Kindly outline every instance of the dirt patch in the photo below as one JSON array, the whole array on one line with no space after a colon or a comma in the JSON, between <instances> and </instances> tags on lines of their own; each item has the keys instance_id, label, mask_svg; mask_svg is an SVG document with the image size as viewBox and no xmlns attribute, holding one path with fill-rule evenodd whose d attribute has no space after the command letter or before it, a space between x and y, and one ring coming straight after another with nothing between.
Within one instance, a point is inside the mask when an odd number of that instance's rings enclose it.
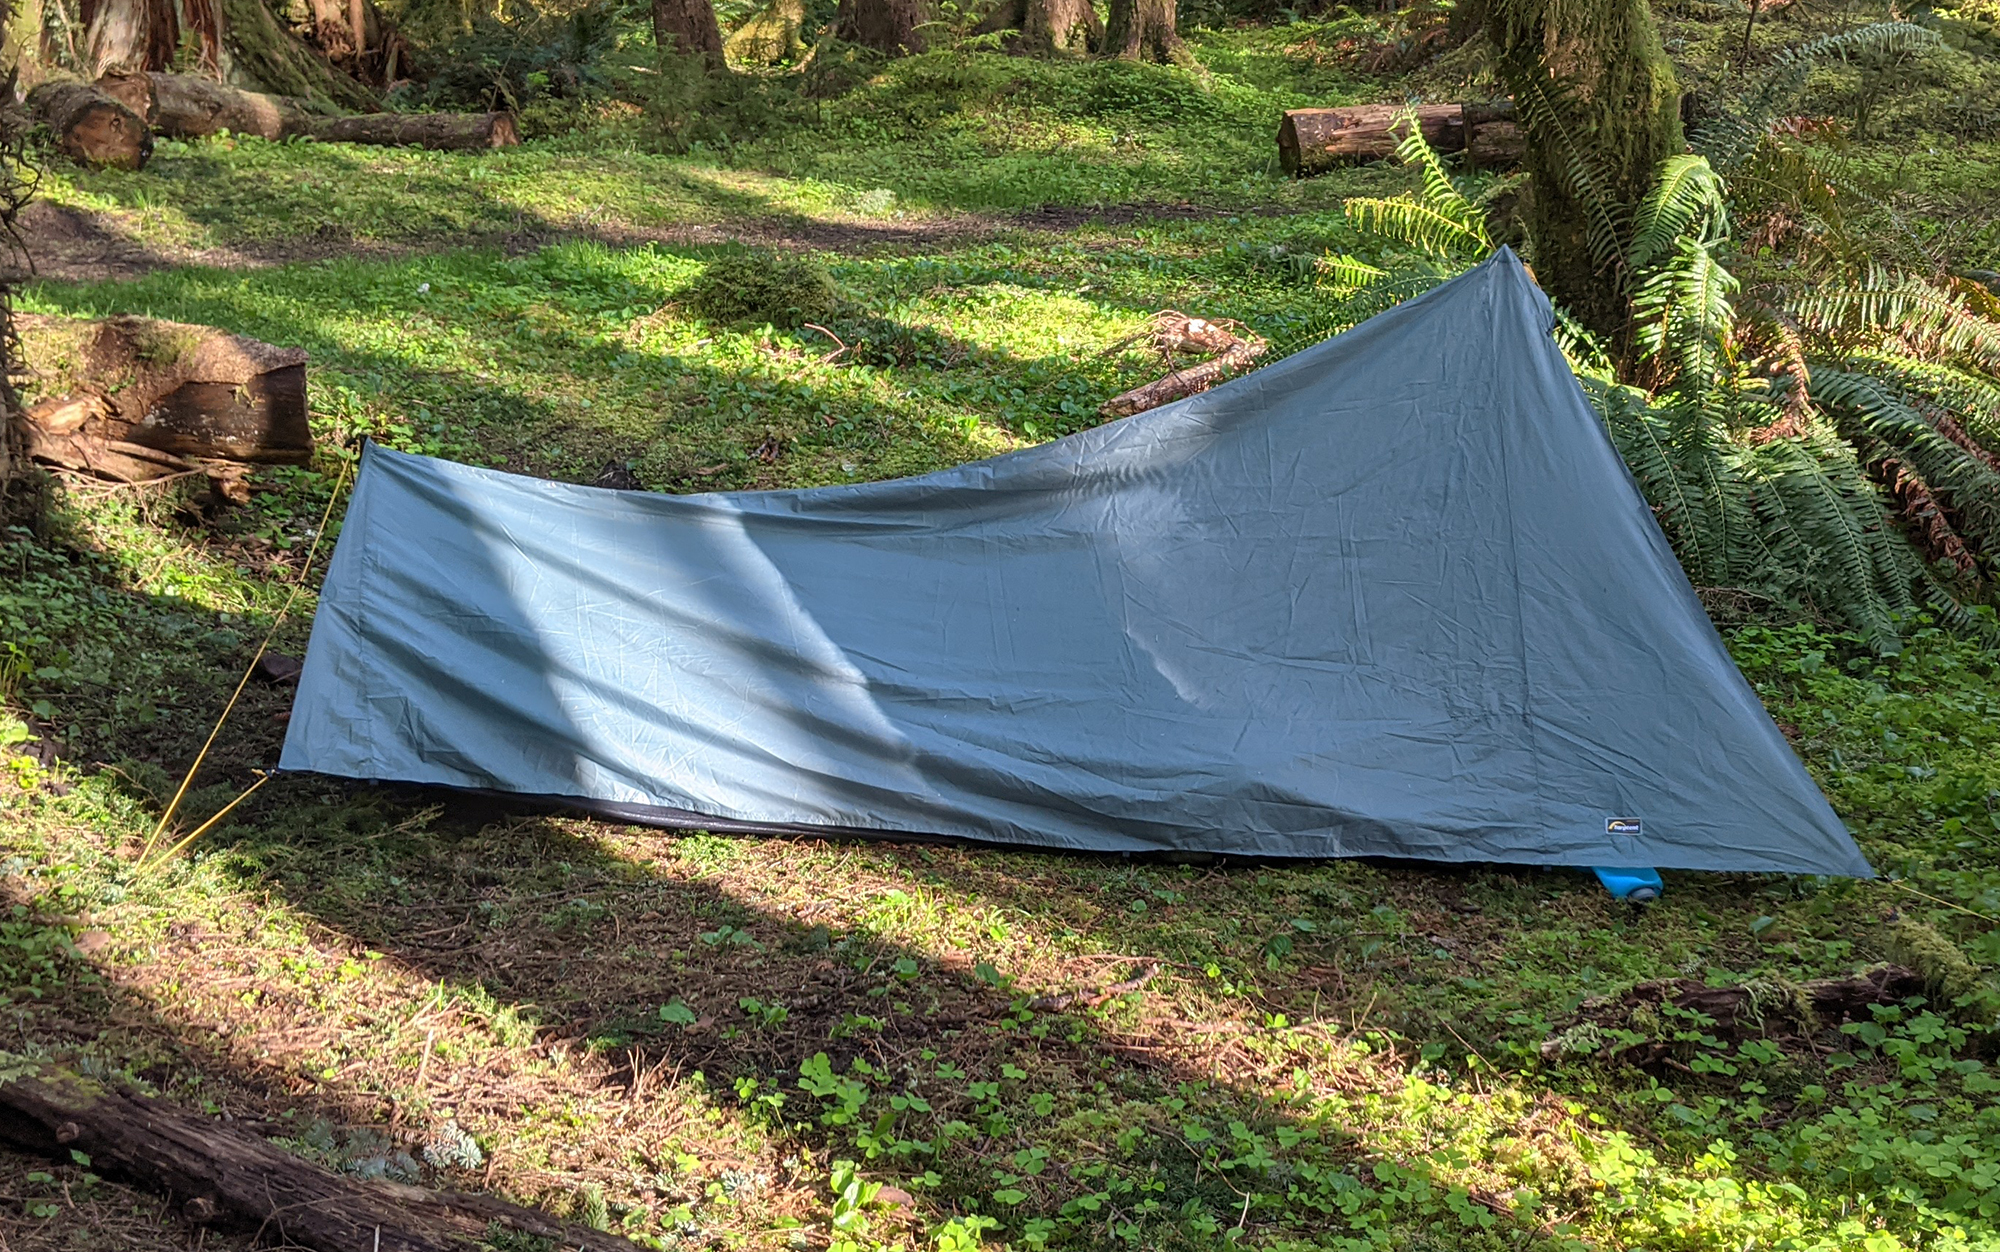
<instances>
[{"instance_id":1,"label":"dirt patch","mask_svg":"<svg viewBox=\"0 0 2000 1252\"><path fill-rule=\"evenodd\" d=\"M262 269L341 256L363 259L395 259L449 249L493 247L515 256L571 239L590 239L620 248L654 242L672 245L710 245L734 242L781 249L859 254L981 242L1015 233L1066 234L1092 225L1123 226L1143 221L1180 221L1236 215L1278 216L1295 211L1273 205L1220 207L1188 204L1146 203L1091 207L1048 204L1010 214L958 214L903 224L823 221L797 217L742 219L724 223L681 223L652 227L617 223L433 236L400 242L358 240L344 234L322 233L221 247L199 248L143 242L125 215L36 201L24 210L17 225L41 279L83 283L131 280L156 271L186 266L228 269Z\"/></svg>"}]
</instances>

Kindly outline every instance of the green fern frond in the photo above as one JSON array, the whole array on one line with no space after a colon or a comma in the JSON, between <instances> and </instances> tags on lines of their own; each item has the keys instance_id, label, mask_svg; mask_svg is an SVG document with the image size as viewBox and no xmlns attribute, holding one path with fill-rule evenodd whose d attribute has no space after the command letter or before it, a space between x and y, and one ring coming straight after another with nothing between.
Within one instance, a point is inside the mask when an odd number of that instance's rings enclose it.
<instances>
[{"instance_id":1,"label":"green fern frond","mask_svg":"<svg viewBox=\"0 0 2000 1252\"><path fill-rule=\"evenodd\" d=\"M1966 357L1988 369L2000 368L2000 325L1968 310L1961 297L1916 277L1875 270L1855 286L1818 288L1796 295L1789 306L1795 319L1839 342L1856 347L1876 347L1880 336L1892 336L1912 350L1933 358Z\"/></svg>"},{"instance_id":2,"label":"green fern frond","mask_svg":"<svg viewBox=\"0 0 2000 1252\"><path fill-rule=\"evenodd\" d=\"M1595 148L1587 140L1581 128L1569 118L1562 88L1543 77L1509 74L1518 114L1528 134L1553 138L1560 158L1559 172L1567 190L1587 216L1587 243L1595 264L1608 271L1622 267L1626 250L1621 219L1624 208L1610 190L1611 180L1599 164Z\"/></svg>"},{"instance_id":3,"label":"green fern frond","mask_svg":"<svg viewBox=\"0 0 2000 1252\"><path fill-rule=\"evenodd\" d=\"M1419 249L1434 256L1477 258L1491 249L1482 229L1476 232L1443 212L1412 199L1353 198L1346 201L1343 207L1348 218L1358 231Z\"/></svg>"},{"instance_id":4,"label":"green fern frond","mask_svg":"<svg viewBox=\"0 0 2000 1252\"><path fill-rule=\"evenodd\" d=\"M1482 255L1493 248L1485 227L1485 216L1473 202L1465 196L1444 168L1442 161L1423 135L1415 110L1411 108L1398 123L1408 128L1394 152L1400 163L1418 168L1423 181L1422 204L1432 211L1458 224L1475 240L1473 247Z\"/></svg>"},{"instance_id":5,"label":"green fern frond","mask_svg":"<svg viewBox=\"0 0 2000 1252\"><path fill-rule=\"evenodd\" d=\"M1701 242L1714 243L1727 236L1729 220L1724 183L1703 157L1684 154L1668 158L1657 169L1653 188L1639 206L1634 219L1632 240L1628 252L1628 264L1638 272L1675 251L1683 237L1691 233Z\"/></svg>"},{"instance_id":6,"label":"green fern frond","mask_svg":"<svg viewBox=\"0 0 2000 1252\"><path fill-rule=\"evenodd\" d=\"M1390 274L1389 270L1365 262L1347 254L1331 255L1320 258L1317 269L1324 280L1344 292L1358 290L1372 285Z\"/></svg>"},{"instance_id":7,"label":"green fern frond","mask_svg":"<svg viewBox=\"0 0 2000 1252\"><path fill-rule=\"evenodd\" d=\"M1848 429L1851 436L1864 434L1911 467L1932 491L1943 494L1958 517L1960 533L1985 551L2000 553L2000 474L1938 431L1932 420L1879 379L1855 372L1823 368L1814 373L1814 399Z\"/></svg>"},{"instance_id":8,"label":"green fern frond","mask_svg":"<svg viewBox=\"0 0 2000 1252\"><path fill-rule=\"evenodd\" d=\"M1762 75L1723 107L1719 114L1693 136L1690 147L1720 171L1733 171L1754 153L1771 126L1803 88L1814 65L1867 52L1887 53L1942 45L1937 33L1912 23L1892 21L1873 24L1821 37L1778 52Z\"/></svg>"}]
</instances>

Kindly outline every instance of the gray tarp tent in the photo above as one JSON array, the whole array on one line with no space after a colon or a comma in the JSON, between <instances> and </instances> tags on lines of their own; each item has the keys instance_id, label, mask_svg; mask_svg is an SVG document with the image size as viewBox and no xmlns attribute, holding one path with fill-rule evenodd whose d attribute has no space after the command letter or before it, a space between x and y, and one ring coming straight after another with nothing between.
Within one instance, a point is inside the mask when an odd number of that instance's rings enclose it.
<instances>
[{"instance_id":1,"label":"gray tarp tent","mask_svg":"<svg viewBox=\"0 0 2000 1252\"><path fill-rule=\"evenodd\" d=\"M1069 848L1866 874L1870 869L1728 655L1551 336L1552 311L1517 259L1504 251L1472 272L1330 341L1195 398L1016 453L913 479L809 490L674 496L573 487L370 448L331 564L281 762L284 769L551 796L611 814L710 829L924 834Z\"/></svg>"}]
</instances>

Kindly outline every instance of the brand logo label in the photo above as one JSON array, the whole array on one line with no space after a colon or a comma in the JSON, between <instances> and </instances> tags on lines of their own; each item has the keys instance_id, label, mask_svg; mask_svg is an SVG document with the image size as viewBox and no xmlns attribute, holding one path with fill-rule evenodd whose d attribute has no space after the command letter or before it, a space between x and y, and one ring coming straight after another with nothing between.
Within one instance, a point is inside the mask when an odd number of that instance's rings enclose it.
<instances>
[{"instance_id":1,"label":"brand logo label","mask_svg":"<svg viewBox=\"0 0 2000 1252\"><path fill-rule=\"evenodd\" d=\"M1606 834L1611 835L1638 836L1643 833L1643 824L1641 819L1635 818L1609 818L1606 822Z\"/></svg>"}]
</instances>

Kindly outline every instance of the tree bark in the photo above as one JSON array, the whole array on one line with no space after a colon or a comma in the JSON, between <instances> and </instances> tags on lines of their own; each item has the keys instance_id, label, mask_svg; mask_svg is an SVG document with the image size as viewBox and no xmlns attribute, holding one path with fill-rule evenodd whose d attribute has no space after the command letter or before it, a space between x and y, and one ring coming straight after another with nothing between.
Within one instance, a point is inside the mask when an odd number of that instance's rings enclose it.
<instances>
[{"instance_id":1,"label":"tree bark","mask_svg":"<svg viewBox=\"0 0 2000 1252\"><path fill-rule=\"evenodd\" d=\"M313 453L305 386L306 354L211 328L126 315L93 322L35 315L16 315L27 379L20 427L29 458L119 481L140 481L195 469L199 460L220 460L244 463L305 463Z\"/></svg>"},{"instance_id":2,"label":"tree bark","mask_svg":"<svg viewBox=\"0 0 2000 1252\"><path fill-rule=\"evenodd\" d=\"M85 64L91 77L114 71L140 71L166 67L171 62L179 42L179 20L172 0L99 0L87 26Z\"/></svg>"},{"instance_id":3,"label":"tree bark","mask_svg":"<svg viewBox=\"0 0 2000 1252\"><path fill-rule=\"evenodd\" d=\"M1303 178L1345 164L1379 160L1392 156L1404 133L1401 123L1410 106L1370 105L1349 107L1289 110L1283 117L1277 139L1282 169ZM1414 111L1426 141L1434 150L1443 153L1466 152L1471 164L1488 167L1518 164L1524 144L1510 102L1483 104L1417 106Z\"/></svg>"},{"instance_id":4,"label":"tree bark","mask_svg":"<svg viewBox=\"0 0 2000 1252\"><path fill-rule=\"evenodd\" d=\"M1104 55L1129 60L1148 59L1163 63L1185 63L1190 57L1177 30L1176 0L1111 0L1103 47Z\"/></svg>"},{"instance_id":5,"label":"tree bark","mask_svg":"<svg viewBox=\"0 0 2000 1252\"><path fill-rule=\"evenodd\" d=\"M139 116L124 104L89 85L70 82L48 82L30 92L26 102L30 112L50 128L61 151L72 160L88 166L136 170L142 168L152 153L152 135Z\"/></svg>"},{"instance_id":6,"label":"tree bark","mask_svg":"<svg viewBox=\"0 0 2000 1252\"><path fill-rule=\"evenodd\" d=\"M1002 31L1019 32L1008 42L1008 51L1023 55L1046 56L1064 53L1085 53L1098 51L1104 44L1104 26L1090 0L1004 0L976 29L975 34Z\"/></svg>"},{"instance_id":7,"label":"tree bark","mask_svg":"<svg viewBox=\"0 0 2000 1252\"><path fill-rule=\"evenodd\" d=\"M1523 164L1531 178L1525 225L1536 277L1551 297L1607 342L1619 346L1630 341L1629 277L1621 259L1628 242L1619 232L1651 188L1657 164L1683 148L1679 87L1647 0L1477 0L1465 10L1499 51L1497 71L1513 95L1527 143Z\"/></svg>"},{"instance_id":8,"label":"tree bark","mask_svg":"<svg viewBox=\"0 0 2000 1252\"><path fill-rule=\"evenodd\" d=\"M725 67L722 37L711 0L652 0L652 18L656 46L663 50L671 49L680 54L699 55L710 70L719 70Z\"/></svg>"},{"instance_id":9,"label":"tree bark","mask_svg":"<svg viewBox=\"0 0 2000 1252\"><path fill-rule=\"evenodd\" d=\"M765 65L771 65L802 56L806 50L801 34L807 17L804 0L772 0L727 38L725 45L729 56L742 62Z\"/></svg>"},{"instance_id":10,"label":"tree bark","mask_svg":"<svg viewBox=\"0 0 2000 1252\"><path fill-rule=\"evenodd\" d=\"M1168 310L1155 315L1151 337L1154 345L1170 362L1175 353L1214 353L1210 360L1172 371L1160 379L1117 395L1100 406L1100 413L1115 418L1130 416L1199 393L1232 374L1249 367L1267 348L1265 341L1251 334L1237 335L1220 324Z\"/></svg>"},{"instance_id":11,"label":"tree bark","mask_svg":"<svg viewBox=\"0 0 2000 1252\"><path fill-rule=\"evenodd\" d=\"M0 1139L65 1162L73 1151L87 1154L94 1169L170 1194L190 1221L261 1232L274 1242L332 1252L456 1252L478 1244L494 1223L554 1247L591 1252L638 1252L631 1242L486 1195L432 1191L414 1186L349 1179L276 1147L250 1132L123 1089L112 1089L47 1065L29 1075L0 1084Z\"/></svg>"},{"instance_id":12,"label":"tree bark","mask_svg":"<svg viewBox=\"0 0 2000 1252\"><path fill-rule=\"evenodd\" d=\"M380 113L313 121L304 132L321 141L416 147L453 151L472 151L518 145L520 141L514 117L506 111L481 114L406 114Z\"/></svg>"},{"instance_id":13,"label":"tree bark","mask_svg":"<svg viewBox=\"0 0 2000 1252\"><path fill-rule=\"evenodd\" d=\"M158 134L176 138L208 136L226 130L233 134L255 135L272 141L307 133L315 123L328 119L310 114L295 99L240 90L203 78L165 73L111 74L98 81L97 88L126 105Z\"/></svg>"},{"instance_id":14,"label":"tree bark","mask_svg":"<svg viewBox=\"0 0 2000 1252\"><path fill-rule=\"evenodd\" d=\"M890 56L920 53L926 50L926 41L919 27L930 18L922 0L840 0L836 18L836 34L839 38Z\"/></svg>"}]
</instances>

